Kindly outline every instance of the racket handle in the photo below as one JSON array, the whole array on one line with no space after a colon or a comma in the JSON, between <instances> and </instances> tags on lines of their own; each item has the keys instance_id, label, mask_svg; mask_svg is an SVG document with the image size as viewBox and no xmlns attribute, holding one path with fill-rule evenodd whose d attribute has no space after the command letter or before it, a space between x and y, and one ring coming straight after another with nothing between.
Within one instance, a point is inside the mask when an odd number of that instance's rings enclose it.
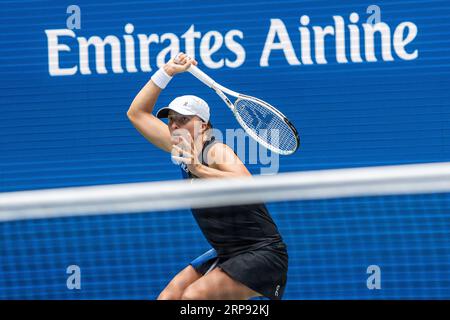
<instances>
[{"instance_id":1,"label":"racket handle","mask_svg":"<svg viewBox=\"0 0 450 320\"><path fill-rule=\"evenodd\" d=\"M187 71L189 72L199 80L209 87L211 88L214 86L215 82L215 81L194 65L191 65ZM175 58L175 63L178 63L179 61L179 56L183 53L178 53Z\"/></svg>"},{"instance_id":2,"label":"racket handle","mask_svg":"<svg viewBox=\"0 0 450 320\"><path fill-rule=\"evenodd\" d=\"M216 83L213 79L206 74L197 67L193 65L191 65L187 71L189 72L195 77L209 87L212 88Z\"/></svg>"}]
</instances>

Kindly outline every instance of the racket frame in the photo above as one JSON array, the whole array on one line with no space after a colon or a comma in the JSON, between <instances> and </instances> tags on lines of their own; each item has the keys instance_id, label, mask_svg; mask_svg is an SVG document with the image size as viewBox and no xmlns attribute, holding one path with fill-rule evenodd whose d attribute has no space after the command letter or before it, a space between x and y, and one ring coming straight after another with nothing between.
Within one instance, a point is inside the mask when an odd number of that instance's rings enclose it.
<instances>
[{"instance_id":1,"label":"racket frame","mask_svg":"<svg viewBox=\"0 0 450 320\"><path fill-rule=\"evenodd\" d=\"M300 147L300 141L298 133L294 125L289 121L287 117L278 110L266 102L257 98L239 93L229 89L219 84L193 64L186 70L207 86L214 90L216 93L225 103L233 113L236 119L243 129L255 140L266 148L279 154L286 155L292 154ZM296 146L295 150L282 150L266 142L252 129L244 122L242 118L236 110L235 106L238 101L243 99L253 101L265 107L282 119L290 128L294 134L296 141ZM224 92L238 99L233 104L224 93Z\"/></svg>"}]
</instances>

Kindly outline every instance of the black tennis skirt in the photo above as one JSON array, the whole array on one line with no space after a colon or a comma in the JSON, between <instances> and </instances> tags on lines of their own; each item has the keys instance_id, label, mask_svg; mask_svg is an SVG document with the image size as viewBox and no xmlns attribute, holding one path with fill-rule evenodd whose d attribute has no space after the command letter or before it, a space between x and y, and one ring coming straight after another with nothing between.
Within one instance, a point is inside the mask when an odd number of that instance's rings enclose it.
<instances>
[{"instance_id":1,"label":"black tennis skirt","mask_svg":"<svg viewBox=\"0 0 450 320\"><path fill-rule=\"evenodd\" d=\"M283 296L287 280L288 262L288 256L286 246L283 242L278 242L258 249L249 251L230 257L218 257L214 249L208 251L190 263L200 274L204 275L215 267L219 267L231 277L251 289L272 300L281 300Z\"/></svg>"}]
</instances>

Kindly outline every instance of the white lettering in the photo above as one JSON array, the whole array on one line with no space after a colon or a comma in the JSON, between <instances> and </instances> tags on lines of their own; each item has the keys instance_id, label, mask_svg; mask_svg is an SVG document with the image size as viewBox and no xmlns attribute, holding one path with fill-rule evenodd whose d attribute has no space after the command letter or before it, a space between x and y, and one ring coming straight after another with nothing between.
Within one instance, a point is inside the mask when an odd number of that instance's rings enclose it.
<instances>
[{"instance_id":1,"label":"white lettering","mask_svg":"<svg viewBox=\"0 0 450 320\"><path fill-rule=\"evenodd\" d=\"M75 39L75 33L68 29L57 29L55 30L45 30L47 37L48 49L48 53L49 75L53 76L74 75L77 71L78 67L74 66L70 68L60 68L59 63L59 52L70 52L71 50L69 46L64 44L59 44L58 39L59 36L68 36Z\"/></svg>"},{"instance_id":2,"label":"white lettering","mask_svg":"<svg viewBox=\"0 0 450 320\"><path fill-rule=\"evenodd\" d=\"M324 40L327 35L334 35L334 28L331 26L327 26L324 28L316 26L313 27L313 28L315 36L315 48L316 62L319 64L326 64L327 62L326 58L325 57L325 47Z\"/></svg>"},{"instance_id":3,"label":"white lettering","mask_svg":"<svg viewBox=\"0 0 450 320\"><path fill-rule=\"evenodd\" d=\"M125 44L126 66L126 71L132 73L132 72L136 72L138 71L135 64L135 45L133 36L130 34L132 34L134 30L134 26L130 23L125 26L125 31L128 35L124 35Z\"/></svg>"},{"instance_id":4,"label":"white lettering","mask_svg":"<svg viewBox=\"0 0 450 320\"><path fill-rule=\"evenodd\" d=\"M195 53L195 39L200 39L201 37L201 33L196 31L194 25L190 25L192 26L180 37L184 39L185 39L185 53L190 57L195 59L196 54Z\"/></svg>"},{"instance_id":5,"label":"white lettering","mask_svg":"<svg viewBox=\"0 0 450 320\"><path fill-rule=\"evenodd\" d=\"M407 53L405 49L405 46L410 43L414 40L417 34L417 27L414 23L410 22L404 22L399 24L396 29L394 33L393 44L394 42L394 49L397 55L401 58L405 60L412 60L418 58L418 49L414 50L411 54ZM403 38L403 35L406 28L408 31L406 38Z\"/></svg>"},{"instance_id":6,"label":"white lettering","mask_svg":"<svg viewBox=\"0 0 450 320\"><path fill-rule=\"evenodd\" d=\"M95 35L88 38L77 37L74 30L64 29L46 30L48 50L48 69L51 76L73 75L79 72L84 75L92 74L90 59L95 61L95 73L104 74L109 72L122 73L151 72L153 65L160 67L181 51L180 38L185 52L203 63L206 68L217 69L225 67L237 68L243 65L246 59L246 50L242 43L244 32L235 28L223 34L219 31L211 30L203 34L192 25L180 36L173 33L154 34L134 34L135 28L133 24L126 23L123 36L108 35L103 38ZM357 24L362 20L356 12L352 12L347 22L342 16L332 16L333 24L320 26L312 24L308 15L302 15L299 20L298 35L294 44L284 22L277 18L270 19L270 24L259 60L259 67L269 67L271 54L281 52L284 59L290 66L321 64L327 64L331 58L326 56L332 52L336 62L341 64L371 62L377 62L380 58L384 61L394 61L393 51L398 59L413 60L418 58L418 50L410 47L418 33L418 28L413 22L407 21L392 27L384 22L379 22L375 12L368 23ZM59 53L72 51L79 54L78 65L69 65L63 60L66 56ZM111 67L105 65L105 49L106 45L111 54ZM375 53L381 51L381 57L376 57ZM125 61L122 66L122 49ZM78 44L78 48L72 48L73 43ZM67 37L65 42L61 41L63 37ZM94 46L94 51L88 50ZM336 49L331 52L330 47ZM153 50L158 50L153 55Z\"/></svg>"},{"instance_id":7,"label":"white lettering","mask_svg":"<svg viewBox=\"0 0 450 320\"><path fill-rule=\"evenodd\" d=\"M178 52L180 51L179 40L177 36L175 34L171 33L166 33L161 36L161 42L166 42L164 41L169 40L170 44L157 55L157 64L158 68L161 68L171 57L175 57ZM170 58L166 58L166 57L170 52Z\"/></svg>"},{"instance_id":8,"label":"white lettering","mask_svg":"<svg viewBox=\"0 0 450 320\"><path fill-rule=\"evenodd\" d=\"M336 59L338 63L348 63L348 61L346 57L345 48L345 31L344 24L345 26L344 20L342 17L338 16L334 16L333 18L335 22L336 50Z\"/></svg>"},{"instance_id":9,"label":"white lettering","mask_svg":"<svg viewBox=\"0 0 450 320\"><path fill-rule=\"evenodd\" d=\"M89 46L93 45L95 49L96 72L100 74L106 74L107 70L105 64L105 46L108 45L111 47L112 63L112 68L115 73L124 73L121 64L121 52L120 43L119 39L115 36L110 35L102 39L97 36L93 36L88 39L82 37L78 37L80 60L80 70L81 74L91 74L91 71L89 67Z\"/></svg>"},{"instance_id":10,"label":"white lettering","mask_svg":"<svg viewBox=\"0 0 450 320\"><path fill-rule=\"evenodd\" d=\"M152 34L149 36L142 34L138 34L138 36L140 47L140 58L141 70L145 72L149 72L153 70L152 69L150 65L150 57L149 48L151 43L159 43L159 36L156 34Z\"/></svg>"},{"instance_id":11,"label":"white lettering","mask_svg":"<svg viewBox=\"0 0 450 320\"><path fill-rule=\"evenodd\" d=\"M223 36L217 31L210 31L204 35L204 36L201 40L200 47L201 57L204 64L208 67L212 69L217 69L223 67L224 63L224 59L219 59L217 62L212 60L211 56L221 48L223 43ZM213 44L211 45L211 40Z\"/></svg>"},{"instance_id":12,"label":"white lettering","mask_svg":"<svg viewBox=\"0 0 450 320\"><path fill-rule=\"evenodd\" d=\"M230 30L225 36L225 44L228 49L236 55L236 60L232 61L227 58L225 61L226 66L230 67L231 68L236 68L240 66L244 63L246 57L246 53L242 45L234 40L234 37L239 37L237 38L243 39L243 32L239 30Z\"/></svg>"},{"instance_id":13,"label":"white lettering","mask_svg":"<svg viewBox=\"0 0 450 320\"><path fill-rule=\"evenodd\" d=\"M293 46L286 28L284 23L279 19L271 19L271 23L268 35L267 35L262 55L260 59L260 66L263 67L269 66L268 60L272 50L283 50L286 59L290 65L300 65L300 62L297 57L294 50ZM278 37L279 42L275 42L275 37Z\"/></svg>"},{"instance_id":14,"label":"white lettering","mask_svg":"<svg viewBox=\"0 0 450 320\"><path fill-rule=\"evenodd\" d=\"M374 36L375 32L379 32L381 35L382 53L382 57L384 61L392 61L394 60L391 53L391 44L390 27L385 23L381 22L372 25L367 23L363 24L365 40L365 52L367 61L372 62L377 61L374 51L375 46L374 41L375 43Z\"/></svg>"}]
</instances>

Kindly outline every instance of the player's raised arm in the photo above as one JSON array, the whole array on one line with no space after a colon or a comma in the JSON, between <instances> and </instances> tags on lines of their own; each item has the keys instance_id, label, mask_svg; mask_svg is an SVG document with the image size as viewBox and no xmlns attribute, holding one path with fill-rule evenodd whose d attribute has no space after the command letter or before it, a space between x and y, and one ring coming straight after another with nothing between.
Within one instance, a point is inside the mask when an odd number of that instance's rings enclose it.
<instances>
[{"instance_id":1,"label":"player's raised arm","mask_svg":"<svg viewBox=\"0 0 450 320\"><path fill-rule=\"evenodd\" d=\"M176 74L186 71L192 64L196 65L197 62L183 54L178 57L177 63L172 59L153 75L152 77L136 96L131 104L127 114L129 119L137 130L148 140L157 147L167 152L171 152L172 144L169 130L166 124L152 114L155 105L161 91Z\"/></svg>"}]
</instances>

